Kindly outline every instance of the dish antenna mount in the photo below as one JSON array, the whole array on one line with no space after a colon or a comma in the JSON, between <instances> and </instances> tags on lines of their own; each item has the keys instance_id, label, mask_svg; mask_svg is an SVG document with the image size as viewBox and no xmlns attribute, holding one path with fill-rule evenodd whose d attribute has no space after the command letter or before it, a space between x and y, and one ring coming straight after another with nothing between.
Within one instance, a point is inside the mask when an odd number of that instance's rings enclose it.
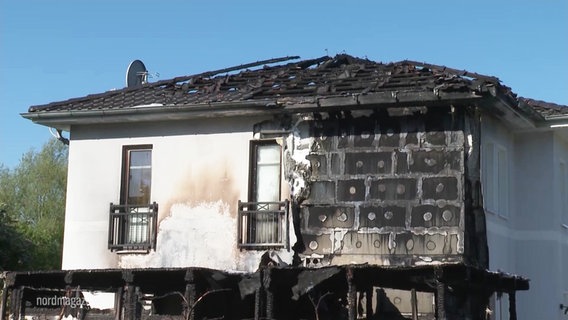
<instances>
[{"instance_id":1,"label":"dish antenna mount","mask_svg":"<svg viewBox=\"0 0 568 320\"><path fill-rule=\"evenodd\" d=\"M138 87L146 83L147 84L148 72L145 66L142 61L138 60L133 60L129 65L127 69L126 76L126 84L127 88Z\"/></svg>"}]
</instances>

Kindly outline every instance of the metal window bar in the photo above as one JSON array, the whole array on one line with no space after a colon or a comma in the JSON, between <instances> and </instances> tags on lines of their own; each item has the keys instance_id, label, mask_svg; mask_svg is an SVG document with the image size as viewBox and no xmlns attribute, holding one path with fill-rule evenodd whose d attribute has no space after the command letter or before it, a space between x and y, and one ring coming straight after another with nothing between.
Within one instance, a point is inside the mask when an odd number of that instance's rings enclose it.
<instances>
[{"instance_id":1,"label":"metal window bar","mask_svg":"<svg viewBox=\"0 0 568 320\"><path fill-rule=\"evenodd\" d=\"M157 224L158 212L158 204L155 202L148 205L116 205L110 202L109 229L108 247L111 251L130 250L144 250L148 251L156 247Z\"/></svg>"},{"instance_id":2,"label":"metal window bar","mask_svg":"<svg viewBox=\"0 0 568 320\"><path fill-rule=\"evenodd\" d=\"M289 241L288 237L289 229L288 216L289 200L278 202L238 202L238 248L249 249L280 248L285 248L289 249Z\"/></svg>"}]
</instances>

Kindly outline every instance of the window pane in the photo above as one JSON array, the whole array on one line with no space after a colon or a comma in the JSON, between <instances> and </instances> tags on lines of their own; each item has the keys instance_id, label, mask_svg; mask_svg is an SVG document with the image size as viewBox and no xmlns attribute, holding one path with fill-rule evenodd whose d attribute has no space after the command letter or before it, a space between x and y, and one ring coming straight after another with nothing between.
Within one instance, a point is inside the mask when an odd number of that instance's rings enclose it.
<instances>
[{"instance_id":1,"label":"window pane","mask_svg":"<svg viewBox=\"0 0 568 320\"><path fill-rule=\"evenodd\" d=\"M254 179L253 201L258 202L280 202L280 178L281 168L280 159L281 155L280 146L275 144L262 144L256 145L256 157L254 165L256 169L252 171L257 175ZM278 229L279 225L279 216L277 212L279 209L279 204L267 205L260 204L255 207L256 212L254 217L250 220L252 233L251 235L255 243L275 243L279 241L280 234Z\"/></svg>"},{"instance_id":2,"label":"window pane","mask_svg":"<svg viewBox=\"0 0 568 320\"><path fill-rule=\"evenodd\" d=\"M483 151L485 151L483 157L484 161L482 162L483 168L483 173L482 179L484 188L483 192L483 196L485 209L491 211L495 210L495 185L494 154L494 145L491 143L487 143Z\"/></svg>"},{"instance_id":3,"label":"window pane","mask_svg":"<svg viewBox=\"0 0 568 320\"><path fill-rule=\"evenodd\" d=\"M129 153L129 170L128 193L128 197L127 202L130 204L150 204L151 178L151 150L131 150Z\"/></svg>"},{"instance_id":4,"label":"window pane","mask_svg":"<svg viewBox=\"0 0 568 320\"><path fill-rule=\"evenodd\" d=\"M497 153L498 159L498 171L497 175L498 181L497 188L498 186L498 213L503 216L508 216L508 171L507 154L505 149L499 148Z\"/></svg>"},{"instance_id":5,"label":"window pane","mask_svg":"<svg viewBox=\"0 0 568 320\"><path fill-rule=\"evenodd\" d=\"M268 145L264 146L258 146L257 161L256 180L255 201L280 201L280 146L276 145Z\"/></svg>"},{"instance_id":6,"label":"window pane","mask_svg":"<svg viewBox=\"0 0 568 320\"><path fill-rule=\"evenodd\" d=\"M258 146L258 154L257 163L260 164L280 164L280 146L278 145L264 145L262 146Z\"/></svg>"},{"instance_id":7,"label":"window pane","mask_svg":"<svg viewBox=\"0 0 568 320\"><path fill-rule=\"evenodd\" d=\"M562 222L564 225L568 225L568 189L567 191L568 185L567 180L568 176L567 175L566 165L563 161L559 165L559 170L560 188L559 186L560 203Z\"/></svg>"}]
</instances>

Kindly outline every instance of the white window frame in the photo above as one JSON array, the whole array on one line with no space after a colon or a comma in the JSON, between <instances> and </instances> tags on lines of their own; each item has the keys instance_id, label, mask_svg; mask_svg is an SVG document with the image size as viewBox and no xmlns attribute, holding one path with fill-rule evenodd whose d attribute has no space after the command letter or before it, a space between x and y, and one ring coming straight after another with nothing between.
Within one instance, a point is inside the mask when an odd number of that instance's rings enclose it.
<instances>
[{"instance_id":1,"label":"white window frame","mask_svg":"<svg viewBox=\"0 0 568 320\"><path fill-rule=\"evenodd\" d=\"M568 170L567 165L565 161L560 160L558 167L559 170L558 175L560 180L559 185L560 207L560 214L561 224L563 228L568 229Z\"/></svg>"},{"instance_id":2,"label":"white window frame","mask_svg":"<svg viewBox=\"0 0 568 320\"><path fill-rule=\"evenodd\" d=\"M482 152L482 178L484 209L488 212L499 216L505 219L509 219L510 184L509 186L509 162L508 151L506 147L493 141L490 141L484 144Z\"/></svg>"}]
</instances>

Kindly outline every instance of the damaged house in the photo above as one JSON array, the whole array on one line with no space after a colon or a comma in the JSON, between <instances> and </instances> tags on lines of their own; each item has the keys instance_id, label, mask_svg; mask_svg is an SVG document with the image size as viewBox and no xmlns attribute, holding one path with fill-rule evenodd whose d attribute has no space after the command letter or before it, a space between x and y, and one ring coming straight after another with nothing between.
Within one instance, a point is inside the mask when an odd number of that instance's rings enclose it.
<instances>
[{"instance_id":1,"label":"damaged house","mask_svg":"<svg viewBox=\"0 0 568 320\"><path fill-rule=\"evenodd\" d=\"M562 319L568 287L568 277L561 265L568 265L568 171L568 131L559 127L568 122L568 107L518 97L495 77L409 61L385 64L345 55L293 62L297 57L277 59L125 88L30 108L24 117L42 125L70 132L68 182L62 271L5 273L1 315L21 320L27 315L97 319L385 319ZM85 299L90 304L45 303L52 297ZM99 306L95 300L106 300L106 306Z\"/></svg>"}]
</instances>

